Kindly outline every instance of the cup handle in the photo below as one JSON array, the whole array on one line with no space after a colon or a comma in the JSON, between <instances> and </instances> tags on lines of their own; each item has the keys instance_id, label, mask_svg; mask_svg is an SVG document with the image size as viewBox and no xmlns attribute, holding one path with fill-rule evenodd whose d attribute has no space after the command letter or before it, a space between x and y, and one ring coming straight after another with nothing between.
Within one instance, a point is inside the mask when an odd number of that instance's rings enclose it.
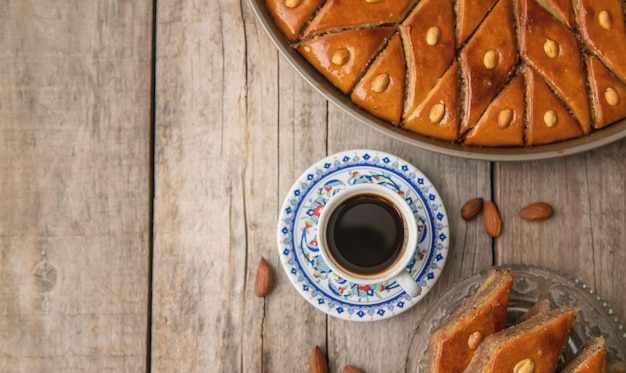
<instances>
[{"instance_id":1,"label":"cup handle","mask_svg":"<svg viewBox=\"0 0 626 373\"><path fill-rule=\"evenodd\" d=\"M414 298L420 295L422 291L421 287L410 274L407 270L403 270L395 279L400 285L407 294L412 298Z\"/></svg>"}]
</instances>

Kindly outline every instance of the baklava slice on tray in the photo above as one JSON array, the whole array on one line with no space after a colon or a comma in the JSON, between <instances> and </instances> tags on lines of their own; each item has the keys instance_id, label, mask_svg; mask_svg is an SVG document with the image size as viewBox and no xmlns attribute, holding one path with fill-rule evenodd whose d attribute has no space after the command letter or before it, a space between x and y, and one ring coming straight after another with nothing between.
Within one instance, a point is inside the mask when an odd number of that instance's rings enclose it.
<instances>
[{"instance_id":1,"label":"baklava slice on tray","mask_svg":"<svg viewBox=\"0 0 626 373\"><path fill-rule=\"evenodd\" d=\"M349 93L357 80L362 74L365 67L383 47L396 29L392 27L378 27L374 28L350 30L328 34L305 41L299 45L298 50L307 60L311 65L344 93Z\"/></svg>"},{"instance_id":2,"label":"baklava slice on tray","mask_svg":"<svg viewBox=\"0 0 626 373\"><path fill-rule=\"evenodd\" d=\"M498 95L491 103L476 124L465 137L464 144L480 146L520 146L524 145L524 118L525 114L524 110L525 90L524 79L522 74L517 74L513 79Z\"/></svg>"},{"instance_id":3,"label":"baklava slice on tray","mask_svg":"<svg viewBox=\"0 0 626 373\"><path fill-rule=\"evenodd\" d=\"M411 7L415 2L415 0L327 0L319 11L315 15L303 32L301 39L307 39L316 35L336 30L354 28L372 27L381 25L397 23L403 18Z\"/></svg>"},{"instance_id":4,"label":"baklava slice on tray","mask_svg":"<svg viewBox=\"0 0 626 373\"><path fill-rule=\"evenodd\" d=\"M582 37L584 42L603 63L619 76L621 80L626 82L626 28L624 19L623 0L573 0L576 17Z\"/></svg>"},{"instance_id":5,"label":"baklava slice on tray","mask_svg":"<svg viewBox=\"0 0 626 373\"><path fill-rule=\"evenodd\" d=\"M402 23L399 28L405 48L407 64L407 86L406 99L403 117L410 115L424 99L455 60L455 32L453 8L452 0L422 0Z\"/></svg>"},{"instance_id":6,"label":"baklava slice on tray","mask_svg":"<svg viewBox=\"0 0 626 373\"><path fill-rule=\"evenodd\" d=\"M510 270L498 269L491 272L484 282L473 295L465 300L431 335L428 352L429 356L430 373L443 373L462 372L470 363L479 347L487 337L505 328L508 303L513 284L513 275Z\"/></svg>"},{"instance_id":7,"label":"baklava slice on tray","mask_svg":"<svg viewBox=\"0 0 626 373\"><path fill-rule=\"evenodd\" d=\"M626 85L607 68L598 58L591 56L587 56L586 61L589 78L589 84L591 88L591 98L594 115L594 128L602 128L620 119L626 117Z\"/></svg>"},{"instance_id":8,"label":"baklava slice on tray","mask_svg":"<svg viewBox=\"0 0 626 373\"><path fill-rule=\"evenodd\" d=\"M510 327L487 337L479 346L465 373L487 373L518 372L553 373L557 367L559 358L567 344L569 333L576 319L579 310L575 307L565 306L551 311Z\"/></svg>"},{"instance_id":9,"label":"baklava slice on tray","mask_svg":"<svg viewBox=\"0 0 626 373\"><path fill-rule=\"evenodd\" d=\"M266 0L266 5L269 12L272 16L276 24L290 41L295 41L298 37L304 25L318 8L322 5L323 0Z\"/></svg>"},{"instance_id":10,"label":"baklava slice on tray","mask_svg":"<svg viewBox=\"0 0 626 373\"><path fill-rule=\"evenodd\" d=\"M460 54L461 68L464 88L463 117L460 132L464 133L473 127L489 104L504 87L509 79L514 73L519 58L517 52L515 30L512 16L513 12L510 1L499 1L464 47Z\"/></svg>"},{"instance_id":11,"label":"baklava slice on tray","mask_svg":"<svg viewBox=\"0 0 626 373\"><path fill-rule=\"evenodd\" d=\"M591 118L581 52L578 42L572 31L556 20L534 0L518 0L518 23L520 31L520 49L522 58L540 74L549 83L551 87L566 104L568 109L572 111L584 134L588 134L591 129ZM527 104L532 105L532 101Z\"/></svg>"},{"instance_id":12,"label":"baklava slice on tray","mask_svg":"<svg viewBox=\"0 0 626 373\"><path fill-rule=\"evenodd\" d=\"M354 103L374 115L390 122L397 125L401 119L405 88L405 77L406 71L404 53L400 36L397 32L392 37L385 49L379 54L352 91L351 98Z\"/></svg>"},{"instance_id":13,"label":"baklava slice on tray","mask_svg":"<svg viewBox=\"0 0 626 373\"><path fill-rule=\"evenodd\" d=\"M528 107L526 141L528 145L532 145L545 144L578 137L584 135L577 122L570 114L569 110L564 106L562 102L550 88L540 75L532 67L526 66L525 71L525 76L527 87L526 100Z\"/></svg>"}]
</instances>

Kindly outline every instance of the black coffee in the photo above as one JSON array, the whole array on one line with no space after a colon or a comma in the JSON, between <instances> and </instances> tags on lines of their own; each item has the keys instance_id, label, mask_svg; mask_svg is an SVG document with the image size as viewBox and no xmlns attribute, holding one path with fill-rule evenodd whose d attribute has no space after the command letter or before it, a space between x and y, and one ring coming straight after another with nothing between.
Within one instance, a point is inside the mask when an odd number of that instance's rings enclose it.
<instances>
[{"instance_id":1,"label":"black coffee","mask_svg":"<svg viewBox=\"0 0 626 373\"><path fill-rule=\"evenodd\" d=\"M352 272L364 274L373 274L382 271L393 264L401 254L404 241L404 225L402 217L398 209L385 199L371 194L363 194L348 199L338 206L330 216L327 231L327 239L330 252L339 265Z\"/></svg>"}]
</instances>

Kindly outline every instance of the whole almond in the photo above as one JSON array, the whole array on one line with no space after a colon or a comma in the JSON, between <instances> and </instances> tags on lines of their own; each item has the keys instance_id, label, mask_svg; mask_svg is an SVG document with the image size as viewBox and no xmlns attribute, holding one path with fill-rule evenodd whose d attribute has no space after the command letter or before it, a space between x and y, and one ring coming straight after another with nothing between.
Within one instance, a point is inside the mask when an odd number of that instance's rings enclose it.
<instances>
[{"instance_id":1,"label":"whole almond","mask_svg":"<svg viewBox=\"0 0 626 373\"><path fill-rule=\"evenodd\" d=\"M553 210L550 204L543 202L536 202L526 206L519 211L519 214L522 219L534 221L543 220L550 218L553 214Z\"/></svg>"},{"instance_id":2,"label":"whole almond","mask_svg":"<svg viewBox=\"0 0 626 373\"><path fill-rule=\"evenodd\" d=\"M608 30L612 29L613 25L612 20L610 15L607 10L603 10L598 13L597 17L597 21L598 23L603 29Z\"/></svg>"},{"instance_id":3,"label":"whole almond","mask_svg":"<svg viewBox=\"0 0 626 373\"><path fill-rule=\"evenodd\" d=\"M544 123L546 127L550 128L554 127L557 123L558 119L556 112L553 110L549 110L544 113Z\"/></svg>"},{"instance_id":4,"label":"whole almond","mask_svg":"<svg viewBox=\"0 0 626 373\"><path fill-rule=\"evenodd\" d=\"M555 58L559 55L560 49L560 48L557 42L551 39L546 39L545 43L544 44L544 51L547 56L551 58Z\"/></svg>"},{"instance_id":5,"label":"whole almond","mask_svg":"<svg viewBox=\"0 0 626 373\"><path fill-rule=\"evenodd\" d=\"M507 108L500 111L498 117L498 127L502 129L504 129L508 127L511 123L513 118L514 113L512 109Z\"/></svg>"},{"instance_id":6,"label":"whole almond","mask_svg":"<svg viewBox=\"0 0 626 373\"><path fill-rule=\"evenodd\" d=\"M434 105L433 105L429 113L429 118L432 123L439 123L444 118L445 112L445 107L443 104L439 103Z\"/></svg>"},{"instance_id":7,"label":"whole almond","mask_svg":"<svg viewBox=\"0 0 626 373\"><path fill-rule=\"evenodd\" d=\"M302 1L303 0L286 0L285 2L285 6L288 8L294 8L298 6L299 6Z\"/></svg>"},{"instance_id":8,"label":"whole almond","mask_svg":"<svg viewBox=\"0 0 626 373\"><path fill-rule=\"evenodd\" d=\"M353 366L345 366L343 372L346 373L361 373L363 372L359 369Z\"/></svg>"},{"instance_id":9,"label":"whole almond","mask_svg":"<svg viewBox=\"0 0 626 373\"><path fill-rule=\"evenodd\" d=\"M470 334L468 338L467 347L471 350L476 350L481 342L482 342L484 338L484 334L480 331L476 331L471 334Z\"/></svg>"},{"instance_id":10,"label":"whole almond","mask_svg":"<svg viewBox=\"0 0 626 373\"><path fill-rule=\"evenodd\" d=\"M483 206L483 198L474 198L467 201L463 206L461 210L461 216L465 221L469 221L475 218L480 212Z\"/></svg>"},{"instance_id":11,"label":"whole almond","mask_svg":"<svg viewBox=\"0 0 626 373\"><path fill-rule=\"evenodd\" d=\"M309 356L309 367L310 373L328 373L328 367L325 356L321 349L316 345L312 350Z\"/></svg>"},{"instance_id":12,"label":"whole almond","mask_svg":"<svg viewBox=\"0 0 626 373\"><path fill-rule=\"evenodd\" d=\"M331 60L333 64L337 65L338 66L342 66L346 64L349 61L350 57L350 52L349 50L345 48L341 48L334 53Z\"/></svg>"},{"instance_id":13,"label":"whole almond","mask_svg":"<svg viewBox=\"0 0 626 373\"><path fill-rule=\"evenodd\" d=\"M271 268L269 264L263 256L259 262L257 269L255 284L254 290L257 297L265 297L271 290L273 286L273 273Z\"/></svg>"},{"instance_id":14,"label":"whole almond","mask_svg":"<svg viewBox=\"0 0 626 373\"><path fill-rule=\"evenodd\" d=\"M371 85L372 90L377 93L381 93L387 89L390 83L390 78L389 74L385 73L382 73L375 77Z\"/></svg>"},{"instance_id":15,"label":"whole almond","mask_svg":"<svg viewBox=\"0 0 626 373\"><path fill-rule=\"evenodd\" d=\"M513 373L533 373L535 369L535 365L532 359L528 358L527 358L518 362L515 366L513 370Z\"/></svg>"},{"instance_id":16,"label":"whole almond","mask_svg":"<svg viewBox=\"0 0 626 373\"><path fill-rule=\"evenodd\" d=\"M605 92L604 96L607 103L611 106L615 106L619 104L620 100L618 92L612 87L608 87L605 91Z\"/></svg>"},{"instance_id":17,"label":"whole almond","mask_svg":"<svg viewBox=\"0 0 626 373\"><path fill-rule=\"evenodd\" d=\"M439 41L441 37L441 29L437 26L432 26L427 30L426 37L426 43L430 46L435 46Z\"/></svg>"},{"instance_id":18,"label":"whole almond","mask_svg":"<svg viewBox=\"0 0 626 373\"><path fill-rule=\"evenodd\" d=\"M492 69L496 67L499 61L499 55L497 51L493 50L488 50L484 55L483 59L484 67L488 69Z\"/></svg>"},{"instance_id":19,"label":"whole almond","mask_svg":"<svg viewBox=\"0 0 626 373\"><path fill-rule=\"evenodd\" d=\"M491 201L485 201L483 208L483 219L484 227L487 233L492 237L497 237L501 234L502 224L501 218L499 214L498 210L495 204Z\"/></svg>"}]
</instances>

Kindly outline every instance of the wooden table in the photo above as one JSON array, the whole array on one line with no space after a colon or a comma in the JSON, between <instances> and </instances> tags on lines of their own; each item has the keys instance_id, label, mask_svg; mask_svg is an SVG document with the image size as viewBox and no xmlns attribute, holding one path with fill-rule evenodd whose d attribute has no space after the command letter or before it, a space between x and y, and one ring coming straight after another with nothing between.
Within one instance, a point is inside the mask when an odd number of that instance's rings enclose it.
<instances>
[{"instance_id":1,"label":"wooden table","mask_svg":"<svg viewBox=\"0 0 626 373\"><path fill-rule=\"evenodd\" d=\"M542 161L499 163L464 159L427 152L386 137L357 122L323 99L281 58L245 1L137 1L105 0L94 2L5 0L0 7L0 372L154 371L159 372L305 372L310 349L317 344L327 353L332 372L352 363L367 372L404 372L411 340L418 322L436 297L457 280L494 264L527 263L553 268L588 284L626 321L626 161L626 140L582 154ZM436 287L423 302L395 318L368 324L349 322L327 317L300 297L281 269L274 234L278 210L292 183L312 162L336 152L361 146L394 153L419 167L439 189L450 215L451 243L448 262ZM496 201L505 224L500 238L490 239L479 220L467 223L458 214L463 203L474 196ZM276 278L274 290L264 299L253 296L256 267L262 255L272 264ZM555 217L542 223L522 221L516 214L522 206L541 199L554 205Z\"/></svg>"}]
</instances>

